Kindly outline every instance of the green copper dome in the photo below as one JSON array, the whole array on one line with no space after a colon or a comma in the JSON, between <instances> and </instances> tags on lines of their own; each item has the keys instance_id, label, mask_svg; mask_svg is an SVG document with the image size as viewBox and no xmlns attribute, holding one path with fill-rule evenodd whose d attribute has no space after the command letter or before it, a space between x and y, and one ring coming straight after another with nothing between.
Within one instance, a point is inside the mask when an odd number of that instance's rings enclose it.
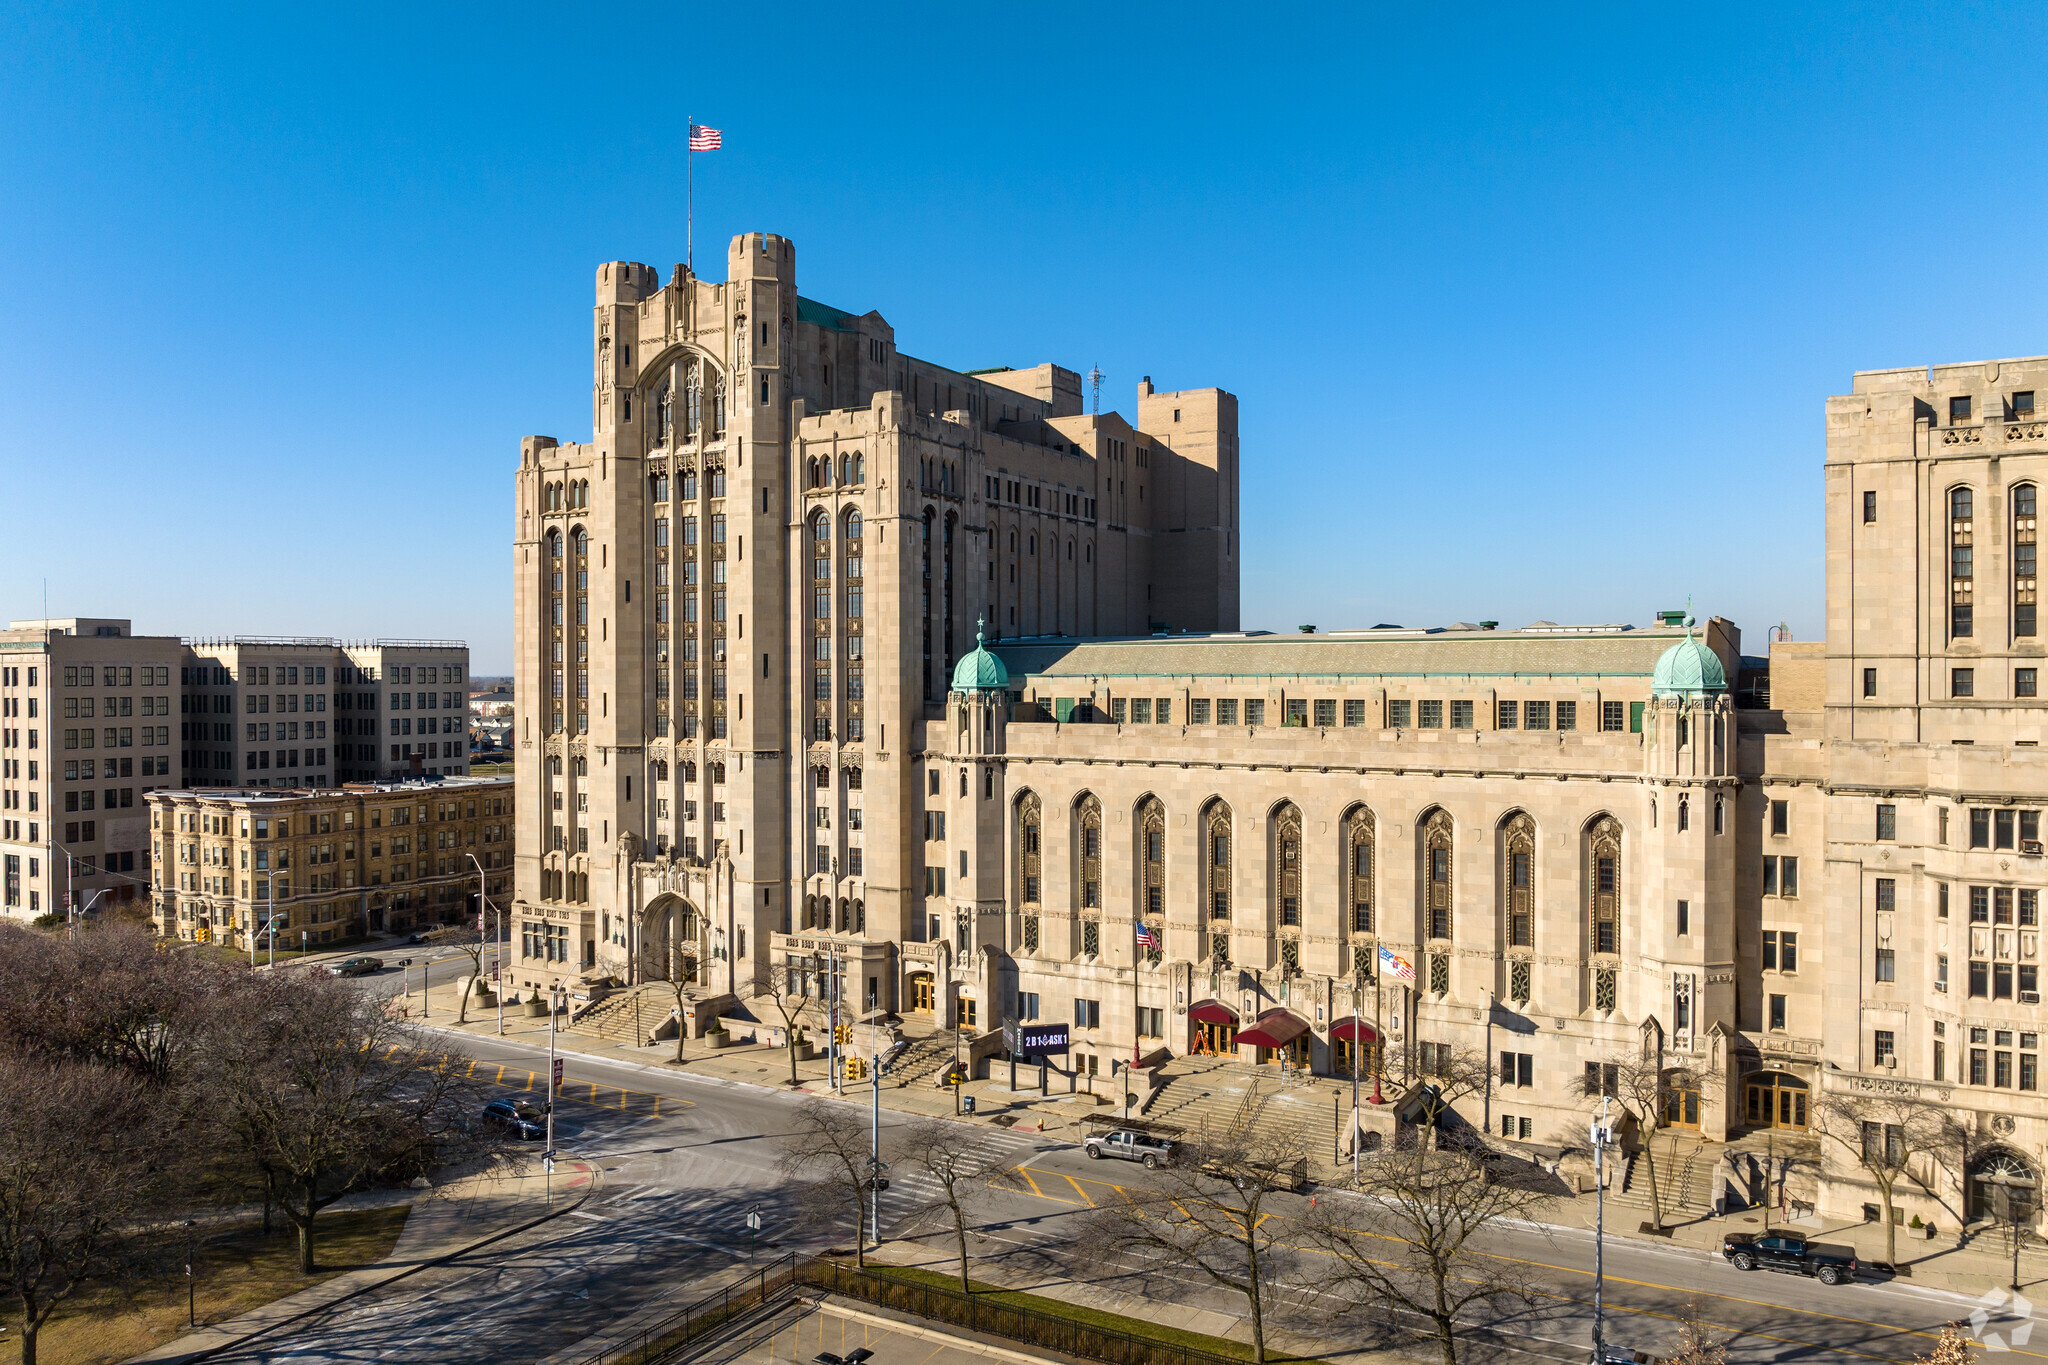
<instances>
[{"instance_id":1,"label":"green copper dome","mask_svg":"<svg viewBox=\"0 0 2048 1365\"><path fill-rule=\"evenodd\" d=\"M1689 619L1686 639L1673 644L1656 662L1653 678L1653 696L1696 696L1727 691L1727 681L1724 667L1719 657L1693 634Z\"/></svg>"},{"instance_id":2,"label":"green copper dome","mask_svg":"<svg viewBox=\"0 0 2048 1365\"><path fill-rule=\"evenodd\" d=\"M1009 677L1003 662L985 648L985 622L977 621L977 647L957 663L952 679L952 690L961 692L1005 690L1008 686Z\"/></svg>"}]
</instances>

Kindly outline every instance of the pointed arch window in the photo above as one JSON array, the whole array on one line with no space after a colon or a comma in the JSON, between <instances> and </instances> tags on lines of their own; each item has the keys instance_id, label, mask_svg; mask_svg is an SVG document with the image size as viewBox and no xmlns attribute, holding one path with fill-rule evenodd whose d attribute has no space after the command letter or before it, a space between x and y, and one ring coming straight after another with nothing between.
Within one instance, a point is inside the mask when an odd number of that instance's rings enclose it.
<instances>
[{"instance_id":1,"label":"pointed arch window","mask_svg":"<svg viewBox=\"0 0 2048 1365\"><path fill-rule=\"evenodd\" d=\"M2015 486L2012 495L2014 601L2013 632L2016 637L2034 637L2037 633L2037 542L2036 487L2030 483Z\"/></svg>"},{"instance_id":2,"label":"pointed arch window","mask_svg":"<svg viewBox=\"0 0 2048 1365\"><path fill-rule=\"evenodd\" d=\"M1298 810L1290 804L1280 808L1274 818L1276 885L1278 922L1282 929L1300 929L1302 921L1302 879L1301 875L1302 835L1301 819Z\"/></svg>"},{"instance_id":3,"label":"pointed arch window","mask_svg":"<svg viewBox=\"0 0 2048 1365\"><path fill-rule=\"evenodd\" d=\"M1621 883L1621 827L1610 817L1603 817L1590 831L1587 843L1587 870L1589 929L1589 943L1595 955L1613 955L1619 952L1620 921L1619 890Z\"/></svg>"},{"instance_id":4,"label":"pointed arch window","mask_svg":"<svg viewBox=\"0 0 2048 1365\"><path fill-rule=\"evenodd\" d=\"M1511 819L1505 833L1504 848L1505 875L1503 879L1505 901L1503 919L1506 928L1507 946L1512 949L1528 949L1533 947L1533 863L1535 847L1535 831L1533 820L1524 813Z\"/></svg>"},{"instance_id":5,"label":"pointed arch window","mask_svg":"<svg viewBox=\"0 0 2048 1365\"><path fill-rule=\"evenodd\" d=\"M1453 934L1453 862L1453 827L1451 819L1445 811L1438 810L1428 818L1424 830L1425 914L1427 937L1432 940L1449 941Z\"/></svg>"},{"instance_id":6,"label":"pointed arch window","mask_svg":"<svg viewBox=\"0 0 2048 1365\"><path fill-rule=\"evenodd\" d=\"M1345 912L1349 935L1354 939L1370 938L1376 931L1374 886L1375 836L1374 818L1369 811L1359 807L1351 813L1345 824L1344 862ZM1353 943L1353 970L1372 976L1377 965L1369 945Z\"/></svg>"},{"instance_id":7,"label":"pointed arch window","mask_svg":"<svg viewBox=\"0 0 2048 1365\"><path fill-rule=\"evenodd\" d=\"M1968 488L1955 488L1949 494L1950 535L1951 635L1956 638L1971 637L1974 629L1973 609L1974 559L1973 533L1974 519L1973 492Z\"/></svg>"},{"instance_id":8,"label":"pointed arch window","mask_svg":"<svg viewBox=\"0 0 2048 1365\"><path fill-rule=\"evenodd\" d=\"M1080 898L1080 908L1084 915L1099 912L1101 905L1102 850L1102 824L1100 803L1094 796L1085 796L1080 802L1077 813L1078 836L1077 843L1080 864L1077 882Z\"/></svg>"},{"instance_id":9,"label":"pointed arch window","mask_svg":"<svg viewBox=\"0 0 2048 1365\"><path fill-rule=\"evenodd\" d=\"M1040 904L1042 885L1042 831L1040 802L1035 794L1027 794L1019 803L1019 845L1021 856L1021 898L1027 914L1036 915Z\"/></svg>"},{"instance_id":10,"label":"pointed arch window","mask_svg":"<svg viewBox=\"0 0 2048 1365\"><path fill-rule=\"evenodd\" d=\"M1163 917L1165 909L1165 814L1163 806L1157 799L1148 798L1139 807L1140 853L1140 884L1138 902L1141 914L1148 920Z\"/></svg>"}]
</instances>

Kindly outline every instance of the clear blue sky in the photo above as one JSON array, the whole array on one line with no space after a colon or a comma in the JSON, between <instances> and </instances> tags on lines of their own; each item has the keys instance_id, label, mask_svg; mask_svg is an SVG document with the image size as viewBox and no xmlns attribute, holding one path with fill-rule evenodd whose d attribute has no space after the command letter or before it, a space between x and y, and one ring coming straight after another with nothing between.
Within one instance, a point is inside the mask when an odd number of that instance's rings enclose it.
<instances>
[{"instance_id":1,"label":"clear blue sky","mask_svg":"<svg viewBox=\"0 0 2048 1365\"><path fill-rule=\"evenodd\" d=\"M1013 7L609 8L585 21L542 7L78 6L11 2L1 9L0 447L10 540L0 557L0 615L69 614L132 615L141 631L466 636L479 672L510 668L510 479L522 433L586 437L591 272L615 257L667 266L683 257L685 116L724 128L727 150L698 160L700 264L715 276L731 233L772 229L795 238L807 295L889 317L905 350L953 365L1099 364L1118 407L1145 373L1163 387L1223 385L1242 399L1246 625L1633 620L1686 600L1736 619L1758 649L1771 623L1820 633L1822 402L1858 369L2044 352L2043 67L2048 14L2037 6L1697 7L1686 13L1395 8Z\"/></svg>"}]
</instances>

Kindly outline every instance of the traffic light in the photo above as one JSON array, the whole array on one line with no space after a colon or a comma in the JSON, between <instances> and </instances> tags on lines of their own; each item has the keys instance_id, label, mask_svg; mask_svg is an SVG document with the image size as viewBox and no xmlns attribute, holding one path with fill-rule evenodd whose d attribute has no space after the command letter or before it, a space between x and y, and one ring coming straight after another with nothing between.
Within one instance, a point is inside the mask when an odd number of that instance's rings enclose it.
<instances>
[{"instance_id":1,"label":"traffic light","mask_svg":"<svg viewBox=\"0 0 2048 1365\"><path fill-rule=\"evenodd\" d=\"M853 1040L853 1030L851 1024L841 1024L834 1029L834 1041L841 1046L849 1046Z\"/></svg>"},{"instance_id":2,"label":"traffic light","mask_svg":"<svg viewBox=\"0 0 2048 1365\"><path fill-rule=\"evenodd\" d=\"M210 926L200 925L195 928L195 941L203 943L211 941L212 933Z\"/></svg>"},{"instance_id":3,"label":"traffic light","mask_svg":"<svg viewBox=\"0 0 2048 1365\"><path fill-rule=\"evenodd\" d=\"M866 1072L866 1061L856 1056L847 1056L845 1060L845 1079L852 1081L865 1080Z\"/></svg>"}]
</instances>

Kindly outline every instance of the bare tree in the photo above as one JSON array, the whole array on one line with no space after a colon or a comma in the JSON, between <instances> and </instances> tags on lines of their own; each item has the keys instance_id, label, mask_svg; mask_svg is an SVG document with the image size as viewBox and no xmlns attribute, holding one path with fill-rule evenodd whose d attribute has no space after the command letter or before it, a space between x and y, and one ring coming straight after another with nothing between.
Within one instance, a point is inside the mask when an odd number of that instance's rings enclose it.
<instances>
[{"instance_id":1,"label":"bare tree","mask_svg":"<svg viewBox=\"0 0 2048 1365\"><path fill-rule=\"evenodd\" d=\"M1915 1357L1913 1365L1971 1365L1972 1357L1970 1344L1956 1324L1950 1322L1942 1327L1935 1345L1927 1354Z\"/></svg>"},{"instance_id":2,"label":"bare tree","mask_svg":"<svg viewBox=\"0 0 2048 1365\"><path fill-rule=\"evenodd\" d=\"M1911 1095L1839 1093L1823 1097L1813 1107L1813 1127L1867 1174L1877 1189L1885 1232L1887 1263L1897 1263L1893 1194L1901 1180L1908 1180L1933 1194L1937 1169L1960 1135L1940 1107Z\"/></svg>"},{"instance_id":3,"label":"bare tree","mask_svg":"<svg viewBox=\"0 0 2048 1365\"><path fill-rule=\"evenodd\" d=\"M1677 1351L1665 1358L1669 1365L1727 1365L1726 1341L1717 1335L1705 1318L1701 1304L1696 1299L1687 1301L1679 1316L1680 1338Z\"/></svg>"},{"instance_id":4,"label":"bare tree","mask_svg":"<svg viewBox=\"0 0 2048 1365\"><path fill-rule=\"evenodd\" d=\"M1023 1189L1024 1182L1000 1155L968 1147L965 1138L969 1135L959 1124L938 1118L923 1118L911 1122L901 1140L902 1158L931 1177L941 1189L937 1201L912 1216L917 1223L942 1225L953 1235L957 1250L962 1291L970 1292L968 1227L992 1189Z\"/></svg>"},{"instance_id":5,"label":"bare tree","mask_svg":"<svg viewBox=\"0 0 2048 1365\"><path fill-rule=\"evenodd\" d=\"M1267 1218L1274 1196L1294 1189L1306 1154L1298 1142L1259 1131L1264 1100L1255 1089L1226 1129L1181 1143L1171 1163L1159 1169L1145 1186L1131 1185L1089 1217L1088 1234L1102 1247L1127 1249L1164 1260L1171 1274L1200 1276L1216 1286L1242 1295L1248 1305L1255 1365L1265 1361L1265 1307L1273 1289L1280 1220Z\"/></svg>"},{"instance_id":6,"label":"bare tree","mask_svg":"<svg viewBox=\"0 0 2048 1365\"><path fill-rule=\"evenodd\" d=\"M791 1132L785 1139L779 1168L783 1179L801 1182L798 1204L809 1214L835 1221L850 1213L856 1235L856 1257L858 1265L865 1266L864 1220L869 1183L879 1174L870 1163L872 1152L870 1127L857 1110L840 1103L813 1097L797 1107Z\"/></svg>"},{"instance_id":7,"label":"bare tree","mask_svg":"<svg viewBox=\"0 0 2048 1365\"><path fill-rule=\"evenodd\" d=\"M673 996L676 1024L676 1047L674 1061L683 1062L688 1024L687 1009L689 1002L687 992L697 973L697 959L693 951L694 945L677 939L669 939L665 951L650 945L643 953L643 970L649 981L662 983ZM645 1039L635 1038L636 1046Z\"/></svg>"},{"instance_id":8,"label":"bare tree","mask_svg":"<svg viewBox=\"0 0 2048 1365\"><path fill-rule=\"evenodd\" d=\"M96 923L75 936L51 936L14 925L0 925L0 1045L28 1054L101 1063L162 1087L175 1081L204 1024L210 999L230 969L181 953L160 951L160 939L139 925Z\"/></svg>"},{"instance_id":9,"label":"bare tree","mask_svg":"<svg viewBox=\"0 0 2048 1365\"><path fill-rule=\"evenodd\" d=\"M804 989L808 973L817 970L816 958L804 964L791 964L783 967L767 966L756 975L752 983L756 1000L766 998L782 1019L787 1043L791 1085L798 1085L797 1051L802 1033L802 1021L813 1001Z\"/></svg>"},{"instance_id":10,"label":"bare tree","mask_svg":"<svg viewBox=\"0 0 2048 1365\"><path fill-rule=\"evenodd\" d=\"M436 929L426 934L426 942L432 946L457 948L470 958L473 972L465 979L460 999L458 1024L467 1023L466 1012L472 989L481 976L483 953L493 946L493 941L484 934L475 920L465 917L461 922Z\"/></svg>"},{"instance_id":11,"label":"bare tree","mask_svg":"<svg viewBox=\"0 0 2048 1365\"><path fill-rule=\"evenodd\" d=\"M216 1129L217 1141L231 1148L257 1173L299 1233L301 1271L316 1269L315 1221L322 1208L377 1179L407 1177L459 1153L473 1140L471 1120L481 1096L414 1028L388 1015L380 1003L336 979L264 974L245 978L222 1010L223 1025L210 1038L201 1075L200 1108Z\"/></svg>"},{"instance_id":12,"label":"bare tree","mask_svg":"<svg viewBox=\"0 0 2048 1365\"><path fill-rule=\"evenodd\" d=\"M93 1064L0 1058L0 1090L8 1099L0 1108L0 1284L22 1312L22 1365L35 1365L39 1332L59 1305L88 1284L120 1282L134 1269L145 1247L146 1200L160 1185L151 1168L162 1144L153 1136L164 1131L143 1083Z\"/></svg>"},{"instance_id":13,"label":"bare tree","mask_svg":"<svg viewBox=\"0 0 2048 1365\"><path fill-rule=\"evenodd\" d=\"M1347 1303L1415 1314L1431 1324L1444 1365L1457 1365L1457 1315L1476 1303L1527 1302L1533 1291L1521 1264L1485 1254L1474 1242L1492 1225L1504 1219L1524 1217L1556 1191L1532 1166L1494 1157L1475 1136L1458 1135L1431 1151L1419 1145L1376 1153L1362 1162L1354 1188L1364 1202L1321 1200L1303 1214L1299 1230L1306 1244L1325 1254L1327 1268L1317 1285Z\"/></svg>"},{"instance_id":14,"label":"bare tree","mask_svg":"<svg viewBox=\"0 0 2048 1365\"><path fill-rule=\"evenodd\" d=\"M1431 1149L1441 1144L1441 1120L1461 1101L1486 1092L1491 1080L1490 1063L1485 1052L1478 1049L1442 1045L1437 1048L1430 1070L1422 1076L1418 1098L1424 1113L1425 1142Z\"/></svg>"},{"instance_id":15,"label":"bare tree","mask_svg":"<svg viewBox=\"0 0 2048 1365\"><path fill-rule=\"evenodd\" d=\"M1664 1221L1652 1142L1663 1123L1667 1095L1675 1090L1703 1090L1705 1074L1685 1065L1665 1065L1661 1048L1642 1056L1619 1052L1592 1064L1572 1083L1573 1092L1592 1101L1611 1100L1633 1121L1643 1157L1653 1228L1662 1229Z\"/></svg>"}]
</instances>

